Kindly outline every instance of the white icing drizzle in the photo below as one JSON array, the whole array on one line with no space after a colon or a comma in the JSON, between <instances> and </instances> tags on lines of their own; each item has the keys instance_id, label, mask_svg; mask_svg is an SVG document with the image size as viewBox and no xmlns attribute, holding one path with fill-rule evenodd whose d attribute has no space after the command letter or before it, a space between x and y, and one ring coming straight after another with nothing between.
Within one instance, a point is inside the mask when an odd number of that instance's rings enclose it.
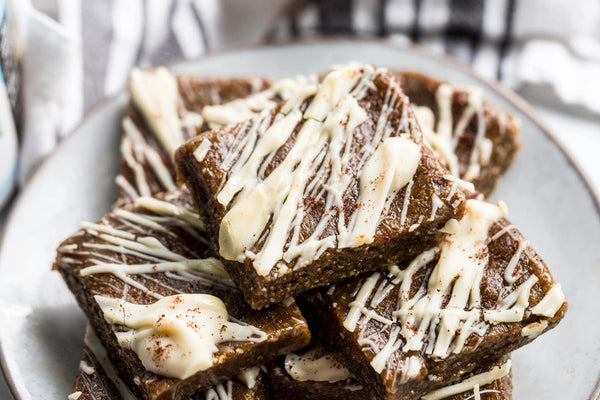
<instances>
[{"instance_id":1,"label":"white icing drizzle","mask_svg":"<svg viewBox=\"0 0 600 400\"><path fill-rule=\"evenodd\" d=\"M365 303L370 296L376 284L380 277L380 273L373 273L364 283L361 287L354 301L349 304L349 311L344 321L343 325L348 331L352 332L354 331L359 320L362 312L365 307Z\"/></svg>"},{"instance_id":2,"label":"white icing drizzle","mask_svg":"<svg viewBox=\"0 0 600 400\"><path fill-rule=\"evenodd\" d=\"M123 190L128 197L132 199L136 199L139 195L139 194L130 182L122 175L118 175L115 179L115 184Z\"/></svg>"},{"instance_id":3,"label":"white icing drizzle","mask_svg":"<svg viewBox=\"0 0 600 400\"><path fill-rule=\"evenodd\" d=\"M347 368L341 363L336 358L332 353L328 352L321 346L315 346L308 351L302 354L291 353L285 356L284 366L286 371L294 380L301 381L335 382L344 381L354 377Z\"/></svg>"},{"instance_id":4,"label":"white icing drizzle","mask_svg":"<svg viewBox=\"0 0 600 400\"><path fill-rule=\"evenodd\" d=\"M121 154L128 167L133 171L135 187L121 175L117 177L116 182L133 200L140 196L151 196L151 192L144 167L144 163L147 163L157 180L164 190L171 190L176 187L170 172L164 163L159 153L153 148L149 144L130 118L126 116L122 122L122 126L124 133L121 143Z\"/></svg>"},{"instance_id":5,"label":"white icing drizzle","mask_svg":"<svg viewBox=\"0 0 600 400\"><path fill-rule=\"evenodd\" d=\"M218 352L217 344L225 342L260 342L267 339L267 334L253 326L231 321L224 303L217 297L206 294L182 294L163 298L152 305L142 305L130 303L123 300L100 296L94 297L101 309L107 322L128 328L128 330L115 332L120 345L132 350L137 354L145 368L154 373L169 377L184 379L212 367L214 354Z\"/></svg>"},{"instance_id":6,"label":"white icing drizzle","mask_svg":"<svg viewBox=\"0 0 600 400\"><path fill-rule=\"evenodd\" d=\"M83 372L88 375L91 375L96 372L94 367L90 365L83 360L81 360L79 365L79 369Z\"/></svg>"},{"instance_id":7,"label":"white icing drizzle","mask_svg":"<svg viewBox=\"0 0 600 400\"><path fill-rule=\"evenodd\" d=\"M80 391L75 391L67 396L68 400L78 400L83 393Z\"/></svg>"},{"instance_id":8,"label":"white icing drizzle","mask_svg":"<svg viewBox=\"0 0 600 400\"><path fill-rule=\"evenodd\" d=\"M237 377L240 381L244 383L249 389L253 389L255 386L262 367L260 366L248 368L242 371Z\"/></svg>"},{"instance_id":9,"label":"white icing drizzle","mask_svg":"<svg viewBox=\"0 0 600 400\"><path fill-rule=\"evenodd\" d=\"M198 230L203 231L205 230L205 226L204 221L200 218L198 214L185 207L179 206L172 202L160 200L152 197L142 197L136 200L136 204L147 210L163 215L176 218Z\"/></svg>"},{"instance_id":10,"label":"white icing drizzle","mask_svg":"<svg viewBox=\"0 0 600 400\"><path fill-rule=\"evenodd\" d=\"M501 301L497 309L489 310L484 310L484 319L487 321L495 324L505 322L517 322L522 320L524 316L525 310L529 305L529 298L532 287L537 283L538 279L535 275L531 275L530 277Z\"/></svg>"},{"instance_id":11,"label":"white icing drizzle","mask_svg":"<svg viewBox=\"0 0 600 400\"><path fill-rule=\"evenodd\" d=\"M195 158L198 162L202 162L206 155L210 149L211 145L211 144L210 140L204 139L197 148L194 152L193 154Z\"/></svg>"},{"instance_id":12,"label":"white icing drizzle","mask_svg":"<svg viewBox=\"0 0 600 400\"><path fill-rule=\"evenodd\" d=\"M421 153L418 145L407 139L399 137L391 137L384 140L366 163L360 173L359 197L358 202L360 206L353 216L348 228L341 237L338 247L354 247L364 244L369 244L373 241L380 218L383 212L386 199L394 198L400 189L407 186L404 202L401 213L400 225L405 225L406 216L412 183L412 179L419 164Z\"/></svg>"},{"instance_id":13,"label":"white icing drizzle","mask_svg":"<svg viewBox=\"0 0 600 400\"><path fill-rule=\"evenodd\" d=\"M554 317L556 313L562 306L565 300L564 294L559 283L555 283L546 294L538 304L532 308L531 312L535 315L539 315L550 318Z\"/></svg>"},{"instance_id":14,"label":"white icing drizzle","mask_svg":"<svg viewBox=\"0 0 600 400\"><path fill-rule=\"evenodd\" d=\"M511 276L521 255L529 244L521 238L513 236L514 227L509 224L490 237L489 231L493 224L507 215L506 205L501 202L496 205L473 199L466 201L465 214L460 221L454 221L451 231L439 245L420 254L403 271L397 266L390 266L387 278L375 272L357 287L354 301L350 302L343 324L348 331L353 332L359 327L357 342L361 346L369 348L375 353L370 365L381 374L394 351L420 351L437 358L445 358L452 353L456 354L461 352L468 338L473 334L483 336L491 324L518 322L522 321L528 309L532 290L540 278L532 274L515 288L512 284L517 280L505 279L507 283L493 309L482 309L480 287L484 272L489 263L488 244L505 235L510 235L513 241L519 241L518 249L506 266L503 276ZM554 284L541 301L530 310L530 314L552 318L564 303L564 297L559 284ZM399 289L396 308L391 320L375 312L376 308L395 288ZM548 320L527 325L522 331L522 335L532 338L541 333L549 326ZM402 380L419 373L418 363L406 357L404 361L409 364L398 369ZM428 279L415 289L414 278L437 257L437 261ZM367 334L370 319L380 322L376 331ZM380 343L378 336L382 331L388 334L385 343ZM335 293L335 289L327 293L331 296Z\"/></svg>"},{"instance_id":15,"label":"white icing drizzle","mask_svg":"<svg viewBox=\"0 0 600 400\"><path fill-rule=\"evenodd\" d=\"M205 391L205 400L233 400L233 383L230 379L229 381L222 382L210 388Z\"/></svg>"},{"instance_id":16,"label":"white icing drizzle","mask_svg":"<svg viewBox=\"0 0 600 400\"><path fill-rule=\"evenodd\" d=\"M107 376L116 386L123 400L134 400L135 397L121 379L117 376L112 364L109 360L105 350L94 333L90 325L86 326L85 343L93 354L96 360L102 367ZM205 398L219 400L233 400L232 396L233 390L228 390L233 384L233 380L228 380L206 390L205 393ZM254 367L243 371L236 377L250 389L254 389L257 379L257 375L262 367ZM139 377L135 376L134 381L138 386L142 383ZM218 397L224 394L232 397Z\"/></svg>"},{"instance_id":17,"label":"white icing drizzle","mask_svg":"<svg viewBox=\"0 0 600 400\"><path fill-rule=\"evenodd\" d=\"M245 121L251 118L256 114L274 107L281 101L288 100L304 90L308 86L314 86L317 82L317 76L302 76L300 75L294 78L288 78L277 80L267 89L242 99L237 99L221 105L217 105L205 106L202 111L203 116L208 123L211 129L216 129L223 126L230 125Z\"/></svg>"},{"instance_id":18,"label":"white icing drizzle","mask_svg":"<svg viewBox=\"0 0 600 400\"><path fill-rule=\"evenodd\" d=\"M168 154L172 156L178 146L185 142L179 112L180 97L176 79L166 68L160 67L154 70L146 71L133 69L130 76L130 89L133 101L138 109L142 112L146 121Z\"/></svg>"},{"instance_id":19,"label":"white icing drizzle","mask_svg":"<svg viewBox=\"0 0 600 400\"><path fill-rule=\"evenodd\" d=\"M113 214L119 224L112 225L108 220L103 220L99 223L82 222L81 226L88 234L101 241L86 241L80 244L63 245L58 251L64 255L63 262L74 263L82 262L68 256L72 254L84 257L87 261L80 271L81 277L96 274L111 274L125 283L157 299L164 297L156 291L148 288L144 281L152 281L172 293L181 292L162 281L157 280L151 275L161 273L170 279L200 282L207 286L216 285L235 290L235 285L225 270L221 261L213 257L203 258L190 258L169 249L155 237L153 231L173 237L176 241L176 227L183 229L193 237L201 241L205 240L200 232L204 225L197 215L185 207L175 204L178 194L174 193L171 197L167 196L168 201L149 198L138 198L137 205L148 210L153 214L117 209ZM142 260L137 262L128 261L124 256L132 256ZM140 275L144 280L133 278Z\"/></svg>"},{"instance_id":20,"label":"white icing drizzle","mask_svg":"<svg viewBox=\"0 0 600 400\"><path fill-rule=\"evenodd\" d=\"M250 257L258 275L268 275L281 260L290 263L295 260L295 267L303 266L318 258L328 247L352 247L371 242L378 225L384 214L385 204L392 201L398 192L411 181L421 156L419 147L407 138L390 138L392 131L388 117L402 99L392 83L388 89L374 136L359 156L356 170L359 171L360 191L356 209L348 220L344 214L344 195L354 178L346 172L347 166L353 156L351 152L354 130L366 120L367 115L358 102L373 85L373 80L384 71L369 66L364 66L358 69L338 69L329 73L318 87L307 87L291 96L271 122L271 115L263 114L247 122L248 131L224 158L225 166L238 157L216 199L224 206L232 205L221 221L219 236L220 254L223 258L241 262ZM300 242L299 233L304 214L303 200L306 196L324 203L325 211L310 237ZM268 176L261 179L265 167L277 151L290 137L300 122L301 126L293 144L285 157ZM332 224L337 213L338 219L335 223L339 234L322 237L326 228ZM262 248L255 254L250 251L261 238L265 238ZM315 95L303 114L300 108L306 98ZM402 129L407 129L408 115L402 119ZM270 229L265 231L268 222Z\"/></svg>"},{"instance_id":21,"label":"white icing drizzle","mask_svg":"<svg viewBox=\"0 0 600 400\"><path fill-rule=\"evenodd\" d=\"M510 260L505 270L504 274L504 278L508 283L512 283L516 281L520 275L516 273L515 269L521 257L521 253L529 246L529 241L523 240L519 242L517 250L513 256Z\"/></svg>"},{"instance_id":22,"label":"white icing drizzle","mask_svg":"<svg viewBox=\"0 0 600 400\"><path fill-rule=\"evenodd\" d=\"M497 380L501 379L510 373L511 365L511 360L507 360L502 366L495 366L489 371L478 374L452 385L444 387L429 393L421 397L422 400L440 400L455 395L474 390L476 398L478 394L483 393L483 391L480 392L479 388L492 383Z\"/></svg>"},{"instance_id":23,"label":"white icing drizzle","mask_svg":"<svg viewBox=\"0 0 600 400\"><path fill-rule=\"evenodd\" d=\"M483 273L483 268L487 265L488 259L486 241L489 229L493 223L503 216L498 206L474 200L468 200L465 213L459 224L457 233L446 238L440 246L440 254L438 262L430 276L426 295L403 302L398 310L392 314L399 317L403 327L402 335L406 341L403 351L419 350L423 347L425 334L439 326L439 331L431 354L436 357L444 358L448 356L452 342L455 341L453 353L459 353L465 340L471 333L481 331L475 322L481 317L479 287ZM408 299L411 280L405 278L401 291ZM415 272L427 264L413 262L409 268L414 267ZM441 306L448 294L450 299L445 308ZM461 333L456 337L458 329Z\"/></svg>"},{"instance_id":24,"label":"white icing drizzle","mask_svg":"<svg viewBox=\"0 0 600 400\"><path fill-rule=\"evenodd\" d=\"M547 320L543 320L539 322L534 322L524 327L521 331L521 335L530 338L528 339L533 339L541 334L548 326L548 322Z\"/></svg>"},{"instance_id":25,"label":"white icing drizzle","mask_svg":"<svg viewBox=\"0 0 600 400\"><path fill-rule=\"evenodd\" d=\"M435 117L432 110L425 106L412 106L422 131L425 143L439 156L444 160L451 174L458 177L460 173L460 166L456 153L456 149L460 139L464 134L466 129L473 117L477 118L477 129L467 168L462 178L467 181L471 181L479 177L481 167L490 164L493 150L493 143L485 136L486 124L483 106L482 94L480 88L472 88L468 90L468 104L454 127L452 111L454 89L449 84L441 83L435 93L438 112L438 121L435 125Z\"/></svg>"}]
</instances>

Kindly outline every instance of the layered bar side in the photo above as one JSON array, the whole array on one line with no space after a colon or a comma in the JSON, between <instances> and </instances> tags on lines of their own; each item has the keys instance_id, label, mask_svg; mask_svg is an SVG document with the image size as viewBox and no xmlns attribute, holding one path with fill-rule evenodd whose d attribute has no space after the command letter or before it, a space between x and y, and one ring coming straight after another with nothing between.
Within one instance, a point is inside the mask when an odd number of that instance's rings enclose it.
<instances>
[{"instance_id":1,"label":"layered bar side","mask_svg":"<svg viewBox=\"0 0 600 400\"><path fill-rule=\"evenodd\" d=\"M487 196L491 194L498 180L511 164L520 146L519 140L520 122L507 112L483 100L481 88L462 89L419 73L407 71L395 71L394 74L400 82L405 93L409 98L423 132L425 142L438 154L452 174L474 184L476 190Z\"/></svg>"},{"instance_id":2,"label":"layered bar side","mask_svg":"<svg viewBox=\"0 0 600 400\"><path fill-rule=\"evenodd\" d=\"M435 156L421 141L421 135L407 99L394 79L387 71L369 66L333 70L317 85L307 85L290 99L246 122L205 133L183 145L176 153L176 163L181 182L185 181L207 222L207 230L233 280L254 308L260 308L306 290L411 258L440 240L439 230L450 218L460 218L464 209L464 196Z\"/></svg>"},{"instance_id":3,"label":"layered bar side","mask_svg":"<svg viewBox=\"0 0 600 400\"><path fill-rule=\"evenodd\" d=\"M60 245L55 264L99 335L121 377L138 397L148 399L183 399L200 389L209 387L235 375L241 370L259 364L307 344L310 336L306 323L294 301L290 298L283 304L276 304L263 312L251 310L212 251L205 236L203 222L193 210L189 193L181 188L157 198L139 198L134 204L114 211L95 223L83 223L80 231Z\"/></svg>"},{"instance_id":4,"label":"layered bar side","mask_svg":"<svg viewBox=\"0 0 600 400\"><path fill-rule=\"evenodd\" d=\"M468 200L464 217L446 226L447 236L439 245L425 251L410 262L390 267L388 271L371 273L302 295L298 301L319 338L338 349L345 357L346 364L362 384L376 393L378 399L413 399L453 381L485 362L510 352L528 343L544 332L556 326L568 308L559 284L554 281L547 267L529 243L507 219L505 206L491 204L476 200Z\"/></svg>"},{"instance_id":5,"label":"layered bar side","mask_svg":"<svg viewBox=\"0 0 600 400\"><path fill-rule=\"evenodd\" d=\"M296 351L269 363L266 375L268 390L273 400L362 400L375 399L376 397L361 385L350 371L344 366L343 359L339 354L329 350L317 343L310 346L300 351ZM461 376L459 380L435 391L425 394L421 399L428 400L462 400L476 398L484 400L510 400L512 396L512 370L509 356L505 356L499 359L484 362L481 366L465 376Z\"/></svg>"},{"instance_id":6,"label":"layered bar side","mask_svg":"<svg viewBox=\"0 0 600 400\"><path fill-rule=\"evenodd\" d=\"M101 343L92 331L91 326L86 329L86 335L82 357L73 392L68 396L68 400L136 400L133 394L116 374ZM267 399L263 381L263 370L259 367L254 367L233 378L218 384L204 391L195 393L189 398L193 400L263 400Z\"/></svg>"}]
</instances>

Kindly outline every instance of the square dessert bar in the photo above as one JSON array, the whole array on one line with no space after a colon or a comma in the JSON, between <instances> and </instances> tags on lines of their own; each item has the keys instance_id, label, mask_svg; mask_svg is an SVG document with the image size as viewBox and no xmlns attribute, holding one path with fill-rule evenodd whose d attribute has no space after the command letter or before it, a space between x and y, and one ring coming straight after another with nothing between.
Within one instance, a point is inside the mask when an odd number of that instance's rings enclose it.
<instances>
[{"instance_id":1,"label":"square dessert bar","mask_svg":"<svg viewBox=\"0 0 600 400\"><path fill-rule=\"evenodd\" d=\"M98 334L120 376L140 399L183 399L200 389L207 388L237 374L243 369L254 366L308 344L310 334L306 323L293 299L289 298L284 304L276 304L264 311L256 311L250 308L225 271L221 262L215 258L204 232L204 223L192 209L191 199L187 191L180 189L157 198L139 198L134 204L114 211L95 223L82 223L81 230L60 245L54 267L59 270Z\"/></svg>"},{"instance_id":2,"label":"square dessert bar","mask_svg":"<svg viewBox=\"0 0 600 400\"><path fill-rule=\"evenodd\" d=\"M181 182L185 181L207 222L207 230L217 248L228 272L253 308L261 308L307 290L412 258L441 239L440 230L450 218L460 218L464 209L464 196L435 156L421 141L421 134L406 97L393 77L386 70L368 66L334 69L317 85L308 84L289 99L245 122L203 134L180 147L176 154L176 164Z\"/></svg>"},{"instance_id":3,"label":"square dessert bar","mask_svg":"<svg viewBox=\"0 0 600 400\"><path fill-rule=\"evenodd\" d=\"M89 326L88 328L81 361L73 393L68 396L68 400L135 400L135 396L115 373L114 369L109 360L105 350ZM263 372L261 367L252 367L239 374L235 377L220 383L208 389L194 393L189 399L196 400L266 400L266 395L263 380Z\"/></svg>"},{"instance_id":4,"label":"square dessert bar","mask_svg":"<svg viewBox=\"0 0 600 400\"><path fill-rule=\"evenodd\" d=\"M493 191L498 179L506 170L512 162L520 146L519 141L520 123L507 112L483 100L480 88L461 89L417 72L397 71L393 73L400 82L404 92L409 98L424 136L425 141L443 161L452 174L474 184L476 190L487 196Z\"/></svg>"},{"instance_id":5,"label":"square dessert bar","mask_svg":"<svg viewBox=\"0 0 600 400\"><path fill-rule=\"evenodd\" d=\"M328 350L318 343L287 355L269 363L266 374L268 390L273 400L361 400L376 399L375 394L361 385L354 376L344 365L343 359L335 352ZM470 373L460 377L458 381L449 384L421 397L425 400L459 400L477 398L487 400L510 400L512 396L512 375L510 357L506 356L491 361L487 361Z\"/></svg>"},{"instance_id":6,"label":"square dessert bar","mask_svg":"<svg viewBox=\"0 0 600 400\"><path fill-rule=\"evenodd\" d=\"M425 251L410 262L390 267L388 271L368 274L304 294L298 301L319 338L338 349L345 357L346 365L363 385L376 393L378 399L413 399L453 381L486 361L498 357L526 344L542 333L556 326L568 309L560 285L554 281L546 265L514 226L507 221L505 206L467 199L465 214L459 222L449 223L444 230L450 232L440 244Z\"/></svg>"},{"instance_id":7,"label":"square dessert bar","mask_svg":"<svg viewBox=\"0 0 600 400\"><path fill-rule=\"evenodd\" d=\"M136 69L132 72L129 87L131 98L127 112L122 121L123 136L121 142L121 173L116 179L118 187L117 207L142 196L149 196L175 188L174 169L172 158L174 150L186 140L208 129L212 122L203 117L203 111L206 106L227 103L265 90L270 82L260 78L216 78L181 75L175 76L162 66L154 70L145 71Z\"/></svg>"}]
</instances>

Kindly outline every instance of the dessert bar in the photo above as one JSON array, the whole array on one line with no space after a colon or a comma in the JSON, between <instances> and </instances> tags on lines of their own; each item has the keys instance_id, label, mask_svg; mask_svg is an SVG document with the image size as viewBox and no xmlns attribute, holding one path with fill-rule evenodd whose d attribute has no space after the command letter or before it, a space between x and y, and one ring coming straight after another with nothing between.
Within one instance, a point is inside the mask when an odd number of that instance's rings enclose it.
<instances>
[{"instance_id":1,"label":"dessert bar","mask_svg":"<svg viewBox=\"0 0 600 400\"><path fill-rule=\"evenodd\" d=\"M346 365L363 385L374 392L378 399L414 399L451 382L485 362L506 354L526 344L542 333L556 326L566 312L567 306L560 285L554 281L546 265L514 226L507 221L505 205L496 205L476 200L468 200L463 219L448 224L445 229L449 233L440 244L425 251L408 263L391 266L388 271L371 273L301 295L298 301L317 336L343 354Z\"/></svg>"},{"instance_id":2,"label":"dessert bar","mask_svg":"<svg viewBox=\"0 0 600 400\"><path fill-rule=\"evenodd\" d=\"M343 358L331 351L326 350L321 344L314 344L302 350L291 353L269 364L266 374L268 390L273 400L366 400L376 398L359 383L348 369L344 367ZM512 381L510 358L506 356L500 359L485 363L480 367L465 376L461 376L459 380L423 396L423 400L459 400L477 398L484 400L510 400L512 396Z\"/></svg>"},{"instance_id":3,"label":"dessert bar","mask_svg":"<svg viewBox=\"0 0 600 400\"><path fill-rule=\"evenodd\" d=\"M464 195L433 153L421 141L421 134L406 97L393 77L386 70L367 65L340 68L332 71L317 85L308 85L289 99L245 122L205 133L187 142L176 151L176 164L181 184L185 181L207 223L207 231L233 280L253 308L261 308L312 288L409 259L438 242L442 235L439 231L450 218L460 218L464 209Z\"/></svg>"},{"instance_id":4,"label":"dessert bar","mask_svg":"<svg viewBox=\"0 0 600 400\"><path fill-rule=\"evenodd\" d=\"M289 298L282 304L275 304L264 312L252 310L245 302L205 239L204 222L192 211L189 193L181 188L157 198L140 198L133 204L114 211L95 223L82 223L81 230L60 245L55 266L62 275L98 334L120 376L138 397L148 399L183 399L200 389L206 388L238 374L240 370L251 367L308 344L310 336L306 323L293 299Z\"/></svg>"},{"instance_id":5,"label":"dessert bar","mask_svg":"<svg viewBox=\"0 0 600 400\"><path fill-rule=\"evenodd\" d=\"M405 93L409 98L412 106L423 132L425 142L437 153L452 174L462 179L473 183L476 190L487 196L492 192L499 178L512 162L520 146L518 139L520 124L512 115L483 100L481 88L462 89L416 72L400 71L394 73L399 80Z\"/></svg>"},{"instance_id":6,"label":"dessert bar","mask_svg":"<svg viewBox=\"0 0 600 400\"><path fill-rule=\"evenodd\" d=\"M121 173L116 179L118 190L116 206L120 206L140 196L149 196L176 188L172 158L174 149L188 139L207 129L209 124L201 114L205 106L219 104L232 101L265 90L269 81L258 78L207 78L184 75L173 76L164 66L153 70L146 71L134 69L131 74L129 88L131 99L122 123L123 135L120 148L121 156Z\"/></svg>"},{"instance_id":7,"label":"dessert bar","mask_svg":"<svg viewBox=\"0 0 600 400\"><path fill-rule=\"evenodd\" d=\"M109 360L105 350L89 326L88 328L81 362L73 392L68 396L68 400L135 400L135 396L117 376ZM259 367L254 367L240 373L236 377L220 383L208 389L193 394L189 399L193 400L263 400L267 399L263 381L263 370Z\"/></svg>"}]
</instances>

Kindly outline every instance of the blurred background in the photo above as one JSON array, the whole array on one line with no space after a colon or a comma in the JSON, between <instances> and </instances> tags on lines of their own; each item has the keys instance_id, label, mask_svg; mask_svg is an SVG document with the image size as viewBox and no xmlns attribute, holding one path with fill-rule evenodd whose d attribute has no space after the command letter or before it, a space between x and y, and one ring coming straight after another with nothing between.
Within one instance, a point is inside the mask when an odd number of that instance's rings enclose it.
<instances>
[{"instance_id":1,"label":"blurred background","mask_svg":"<svg viewBox=\"0 0 600 400\"><path fill-rule=\"evenodd\" d=\"M0 0L2 23L0 31L0 58L5 85L0 92L0 201L5 203L0 221L1 225L15 188L22 187L39 164L76 125L85 114L103 98L123 88L132 66L150 67L235 46L281 43L326 36L374 37L401 43L415 43L438 53L446 53L470 65L480 73L518 92L529 101L581 165L596 187L600 187L600 163L595 155L600 140L600 2L589 0L554 1L542 0L333 0L327 1L285 0Z\"/></svg>"}]
</instances>

